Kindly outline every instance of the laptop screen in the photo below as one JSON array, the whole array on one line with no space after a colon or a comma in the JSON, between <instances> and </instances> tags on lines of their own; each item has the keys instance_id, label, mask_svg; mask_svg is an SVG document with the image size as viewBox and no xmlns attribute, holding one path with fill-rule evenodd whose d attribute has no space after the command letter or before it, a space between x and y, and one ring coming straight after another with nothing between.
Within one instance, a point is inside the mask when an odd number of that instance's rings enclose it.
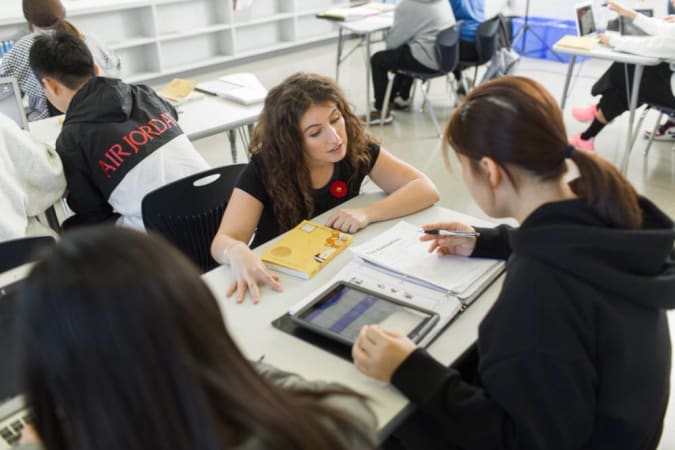
<instances>
[{"instance_id":1,"label":"laptop screen","mask_svg":"<svg viewBox=\"0 0 675 450\"><path fill-rule=\"evenodd\" d=\"M28 130L28 125L20 91L14 78L7 77L5 78L0 78L0 113L1 113L13 120L24 130Z\"/></svg>"},{"instance_id":2,"label":"laptop screen","mask_svg":"<svg viewBox=\"0 0 675 450\"><path fill-rule=\"evenodd\" d=\"M0 372L0 405L6 401L18 396L22 393L21 383L19 378L18 349L17 341L15 337L16 330L15 329L16 324L17 308L16 294L21 283L19 280L14 283L0 287L0 358L2 369Z\"/></svg>"},{"instance_id":3,"label":"laptop screen","mask_svg":"<svg viewBox=\"0 0 675 450\"><path fill-rule=\"evenodd\" d=\"M579 36L586 36L596 32L595 21L591 1L586 3L581 3L576 5L576 18L577 32Z\"/></svg>"},{"instance_id":4,"label":"laptop screen","mask_svg":"<svg viewBox=\"0 0 675 450\"><path fill-rule=\"evenodd\" d=\"M633 21L624 16L620 16L619 19L620 22L619 25L620 34L627 36L646 36L647 34L641 29L633 24ZM654 13L653 9L635 9L635 11L648 17L653 17Z\"/></svg>"}]
</instances>

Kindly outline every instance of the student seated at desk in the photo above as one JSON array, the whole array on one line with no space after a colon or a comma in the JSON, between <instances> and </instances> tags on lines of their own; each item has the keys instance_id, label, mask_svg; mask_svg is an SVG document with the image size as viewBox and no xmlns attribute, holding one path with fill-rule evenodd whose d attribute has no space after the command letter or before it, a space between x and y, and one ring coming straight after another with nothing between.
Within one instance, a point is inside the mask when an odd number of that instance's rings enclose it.
<instances>
[{"instance_id":1,"label":"student seated at desk","mask_svg":"<svg viewBox=\"0 0 675 450\"><path fill-rule=\"evenodd\" d=\"M213 258L220 263L229 263L235 280L228 294L238 291L238 300L242 302L248 289L254 302L259 300L258 282L266 283L280 291L281 286L247 245L255 233L251 247L255 247L290 229L303 220L316 216L358 195L364 178L368 176L389 196L363 208L339 210L328 219L327 225L344 232L354 233L371 223L406 215L430 206L438 200L438 193L432 182L423 173L395 157L381 147L365 130L338 86L328 78L314 74L298 73L288 78L269 92L250 144L251 159L234 190L211 248Z\"/></svg>"},{"instance_id":2,"label":"student seated at desk","mask_svg":"<svg viewBox=\"0 0 675 450\"><path fill-rule=\"evenodd\" d=\"M0 67L0 77L11 76L16 78L21 90L28 98L29 108L27 112L29 120L36 120L60 113L48 101L42 88L40 81L36 79L29 65L29 53L36 36L43 34L50 34L57 30L68 32L84 40L92 54L95 62L106 76L115 77L119 76L121 67L120 59L88 33L86 36L65 18L65 9L60 0L23 0L23 13L29 26L31 33L17 41L10 51L3 55Z\"/></svg>"},{"instance_id":3,"label":"student seated at desk","mask_svg":"<svg viewBox=\"0 0 675 450\"><path fill-rule=\"evenodd\" d=\"M388 71L407 70L428 73L436 72L439 68L435 53L435 43L438 33L443 29L452 25L456 21L448 0L398 0L394 10L394 19L392 27L387 34L385 50L376 53L371 57L372 74L375 102L375 111L369 112L371 121L382 121L385 125L392 122L393 116L381 117L381 113L388 83ZM410 94L413 79L402 75L396 75L392 91L392 105L394 109L407 109L411 103Z\"/></svg>"},{"instance_id":4,"label":"student seated at desk","mask_svg":"<svg viewBox=\"0 0 675 450\"><path fill-rule=\"evenodd\" d=\"M64 222L63 228L112 221L139 229L144 229L140 205L145 194L175 180L208 169L208 165L186 137L178 124L176 110L147 86L125 84L121 80L101 77L85 43L72 34L59 32L52 35L41 35L36 37L30 52L30 64L51 103L66 115L62 130L56 142L56 149L63 162L68 188L68 204L75 214Z\"/></svg>"},{"instance_id":5,"label":"student seated at desk","mask_svg":"<svg viewBox=\"0 0 675 450\"><path fill-rule=\"evenodd\" d=\"M590 106L573 108L572 115L581 122L592 122L584 132L577 134L570 138L569 143L580 149L591 151L595 149L594 139L608 123L629 109L630 100L627 90L626 74L628 74L628 82L631 87L634 71L634 65L614 63L593 86L591 91L592 95L601 95L599 102ZM635 25L652 36L635 36L601 35L599 41L619 51L640 55L668 59L675 59L675 23L661 19L647 17L614 1L607 1L608 7L619 14L632 20ZM644 103L651 103L675 109L675 77L670 63L662 63L655 66L645 66L641 80L638 98L638 107Z\"/></svg>"},{"instance_id":6,"label":"student seated at desk","mask_svg":"<svg viewBox=\"0 0 675 450\"><path fill-rule=\"evenodd\" d=\"M352 351L357 369L370 376L393 384L415 404L421 413L395 433L404 444L426 436L428 443L409 448L592 450L655 449L659 442L668 401L671 366L671 347L666 310L675 307L675 226L672 220L633 188L613 166L596 155L576 150L567 144L562 114L554 98L539 83L525 78L504 77L482 85L472 91L454 113L445 132L445 141L453 148L459 160L465 184L480 207L492 217L515 217L521 224L519 228L479 229L480 237L458 238L427 235L421 239L431 241L430 251L446 254L509 259L501 293L479 327L475 363L463 372L442 366L408 339L372 326L364 328ZM473 227L458 223L435 223L424 228L473 231ZM580 176L568 184L564 179L569 163L575 165ZM488 134L484 130L484 123L495 124Z\"/></svg>"},{"instance_id":7,"label":"student seated at desk","mask_svg":"<svg viewBox=\"0 0 675 450\"><path fill-rule=\"evenodd\" d=\"M265 364L247 362L227 331L217 302L193 265L183 255L161 239L124 228L94 227L68 233L47 257L33 268L19 296L19 340L23 345L23 374L28 402L35 416L36 431L46 450L137 450L160 449L183 450L344 450L373 448L376 421L364 398L336 384L308 381Z\"/></svg>"},{"instance_id":8,"label":"student seated at desk","mask_svg":"<svg viewBox=\"0 0 675 450\"><path fill-rule=\"evenodd\" d=\"M0 212L0 242L25 237L29 235L46 235L53 234L52 230L40 223L35 216L43 212L61 198L66 186L61 160L53 148L38 142L27 132L23 130L12 120L0 113Z\"/></svg>"}]
</instances>

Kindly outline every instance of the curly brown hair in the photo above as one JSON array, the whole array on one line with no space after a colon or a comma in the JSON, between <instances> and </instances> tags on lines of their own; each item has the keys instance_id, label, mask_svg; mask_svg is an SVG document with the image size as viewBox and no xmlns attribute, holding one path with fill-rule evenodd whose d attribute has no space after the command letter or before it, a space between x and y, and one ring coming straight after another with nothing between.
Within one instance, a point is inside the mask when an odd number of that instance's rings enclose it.
<instances>
[{"instance_id":1,"label":"curly brown hair","mask_svg":"<svg viewBox=\"0 0 675 450\"><path fill-rule=\"evenodd\" d=\"M287 231L301 221L314 215L313 189L308 168L304 159L303 146L304 139L300 127L300 120L311 106L328 102L334 103L344 118L347 137L347 147L345 160L354 176L370 165L371 160L368 144L376 140L365 131L362 123L352 110L342 91L332 79L315 74L296 73L269 91L265 101L263 110L253 132L249 150L259 158L264 186L267 193L273 201L273 209L281 232Z\"/></svg>"}]
</instances>

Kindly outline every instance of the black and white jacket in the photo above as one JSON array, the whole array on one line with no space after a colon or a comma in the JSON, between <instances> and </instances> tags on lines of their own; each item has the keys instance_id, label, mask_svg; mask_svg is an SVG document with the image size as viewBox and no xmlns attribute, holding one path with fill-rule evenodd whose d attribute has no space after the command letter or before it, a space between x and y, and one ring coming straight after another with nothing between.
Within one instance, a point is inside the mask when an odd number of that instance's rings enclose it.
<instances>
[{"instance_id":1,"label":"black and white jacket","mask_svg":"<svg viewBox=\"0 0 675 450\"><path fill-rule=\"evenodd\" d=\"M96 77L86 83L73 98L69 106L61 133L56 143L56 148L63 162L68 188L68 204L76 215L68 220L65 226L88 224L116 220L118 224L143 229L141 201L147 193L170 182L207 169L208 165L186 137L177 122L177 114L174 108L158 96L147 86L126 84L116 79Z\"/></svg>"}]
</instances>

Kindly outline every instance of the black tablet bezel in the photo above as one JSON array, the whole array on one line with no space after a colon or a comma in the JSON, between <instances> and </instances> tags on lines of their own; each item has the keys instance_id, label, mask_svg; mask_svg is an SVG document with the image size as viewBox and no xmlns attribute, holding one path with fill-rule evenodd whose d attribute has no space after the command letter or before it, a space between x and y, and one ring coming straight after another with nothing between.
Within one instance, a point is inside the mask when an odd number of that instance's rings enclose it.
<instances>
[{"instance_id":1,"label":"black tablet bezel","mask_svg":"<svg viewBox=\"0 0 675 450\"><path fill-rule=\"evenodd\" d=\"M305 320L303 316L318 303L327 301L334 293L338 289L350 288L385 301L387 301L419 312L428 316L425 320L420 323L408 336L413 342L417 343L427 335L429 331L433 328L440 318L436 312L408 303L399 300L377 291L365 288L359 285L345 281L338 281L325 290L309 303L294 314L290 314L290 317L293 322L302 327L325 336L329 337L349 346L353 345L353 342L341 335Z\"/></svg>"}]
</instances>

